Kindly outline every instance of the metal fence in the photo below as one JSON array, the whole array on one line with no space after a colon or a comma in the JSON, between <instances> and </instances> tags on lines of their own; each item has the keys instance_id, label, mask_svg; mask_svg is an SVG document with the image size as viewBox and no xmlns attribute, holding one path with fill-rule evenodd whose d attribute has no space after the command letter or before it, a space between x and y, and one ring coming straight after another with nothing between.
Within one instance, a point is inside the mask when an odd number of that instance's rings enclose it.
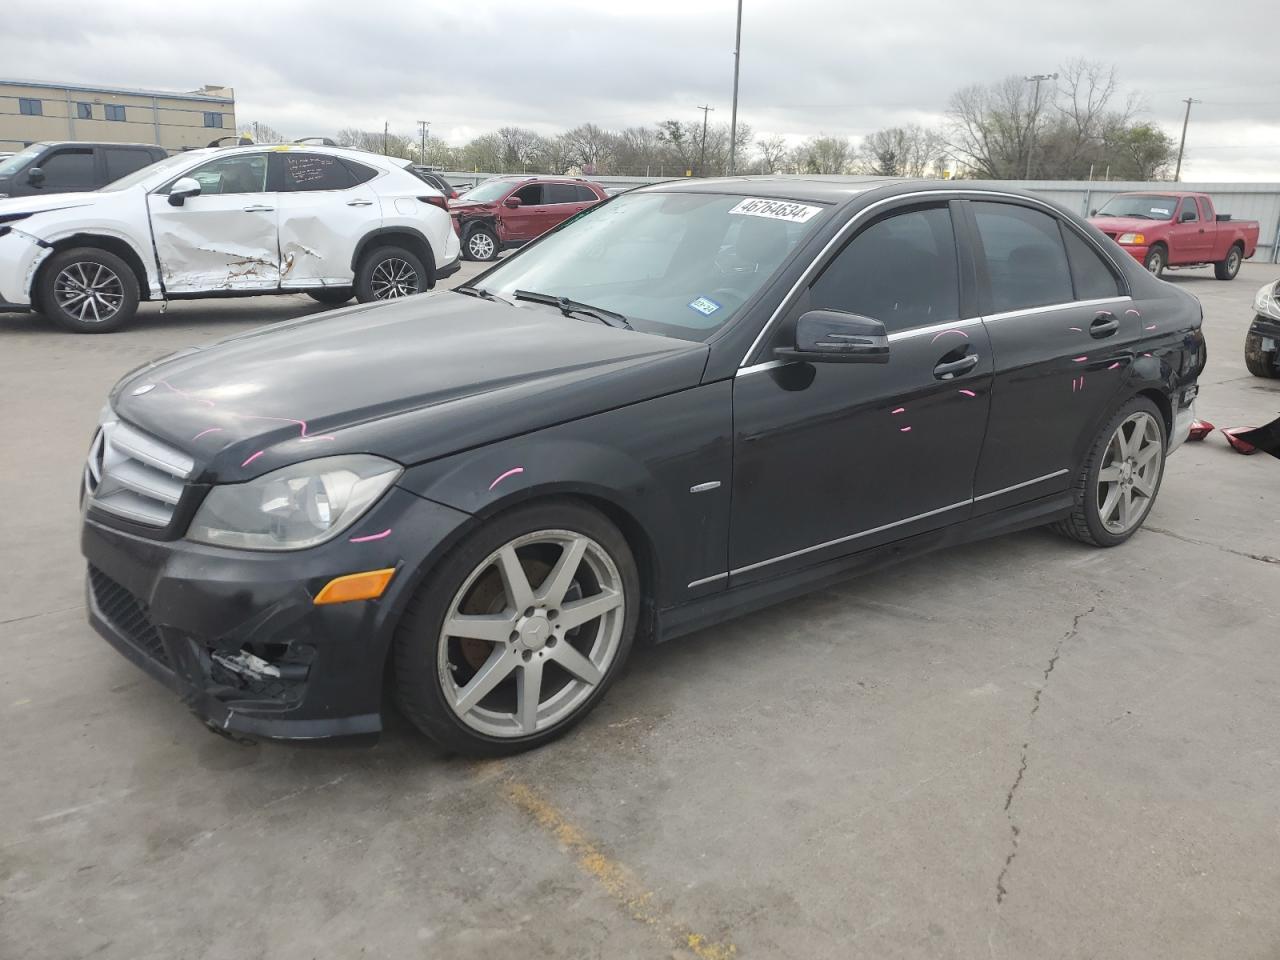
<instances>
[{"instance_id":1,"label":"metal fence","mask_svg":"<svg viewBox=\"0 0 1280 960\"><path fill-rule=\"evenodd\" d=\"M1054 201L1083 216L1100 207L1113 195L1126 192L1192 191L1209 194L1213 199L1217 212L1239 219L1257 220L1260 224L1259 246L1254 262L1280 263L1280 183L1238 183L1079 181L1007 181L1008 186L1028 190ZM589 178L611 192L671 178L599 176ZM494 175L486 173L446 172L441 175L458 187L470 187ZM871 181L891 178L860 177L822 177L828 179Z\"/></svg>"}]
</instances>

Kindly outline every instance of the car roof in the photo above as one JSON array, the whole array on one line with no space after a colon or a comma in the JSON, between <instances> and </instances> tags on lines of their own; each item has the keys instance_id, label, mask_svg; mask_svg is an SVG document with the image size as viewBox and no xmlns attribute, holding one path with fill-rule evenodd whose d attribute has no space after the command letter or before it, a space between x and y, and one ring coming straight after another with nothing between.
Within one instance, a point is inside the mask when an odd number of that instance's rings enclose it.
<instances>
[{"instance_id":1,"label":"car roof","mask_svg":"<svg viewBox=\"0 0 1280 960\"><path fill-rule=\"evenodd\" d=\"M56 147L63 146L84 146L88 147L97 146L128 147L164 150L165 148L153 143L134 142L98 141L39 141L31 144L30 146Z\"/></svg>"},{"instance_id":2,"label":"car roof","mask_svg":"<svg viewBox=\"0 0 1280 960\"><path fill-rule=\"evenodd\" d=\"M841 203L870 189L907 182L898 178L863 176L791 176L767 175L701 179L681 178L642 187L644 191L747 194L772 199L807 200L824 203Z\"/></svg>"}]
</instances>

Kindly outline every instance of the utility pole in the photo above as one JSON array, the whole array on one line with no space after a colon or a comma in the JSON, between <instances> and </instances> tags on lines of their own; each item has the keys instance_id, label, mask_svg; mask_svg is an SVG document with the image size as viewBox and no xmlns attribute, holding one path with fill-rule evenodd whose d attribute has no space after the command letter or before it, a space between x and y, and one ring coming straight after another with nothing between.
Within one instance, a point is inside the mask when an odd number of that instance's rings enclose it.
<instances>
[{"instance_id":1,"label":"utility pole","mask_svg":"<svg viewBox=\"0 0 1280 960\"><path fill-rule=\"evenodd\" d=\"M704 111L704 120L702 133L701 154L699 169L699 177L705 177L705 164L708 117L709 112L713 112L715 108L705 105L696 108Z\"/></svg>"},{"instance_id":2,"label":"utility pole","mask_svg":"<svg viewBox=\"0 0 1280 960\"><path fill-rule=\"evenodd\" d=\"M1038 116L1040 86L1043 81L1050 80L1056 81L1060 77L1058 73L1029 76L1025 77L1026 82L1035 82L1034 102L1030 125L1025 179L1031 179L1032 159L1034 148L1035 128Z\"/></svg>"},{"instance_id":3,"label":"utility pole","mask_svg":"<svg viewBox=\"0 0 1280 960\"><path fill-rule=\"evenodd\" d=\"M389 121L384 121L384 140L383 144L384 150L384 156L389 154L388 153Z\"/></svg>"},{"instance_id":4,"label":"utility pole","mask_svg":"<svg viewBox=\"0 0 1280 960\"><path fill-rule=\"evenodd\" d=\"M738 0L737 9L737 20L734 57L734 73L732 103L729 160L727 174L732 177L736 172L736 134L738 98L742 16L743 0Z\"/></svg>"},{"instance_id":5,"label":"utility pole","mask_svg":"<svg viewBox=\"0 0 1280 960\"><path fill-rule=\"evenodd\" d=\"M421 132L420 163L425 165L427 162L426 146L428 137L428 129L430 125L430 121L422 121L418 121Z\"/></svg>"},{"instance_id":6,"label":"utility pole","mask_svg":"<svg viewBox=\"0 0 1280 960\"><path fill-rule=\"evenodd\" d=\"M1183 100L1186 105L1186 110L1184 116L1184 121L1178 153L1174 181L1176 182L1180 181L1180 174L1183 158L1191 105L1200 101L1190 97Z\"/></svg>"}]
</instances>

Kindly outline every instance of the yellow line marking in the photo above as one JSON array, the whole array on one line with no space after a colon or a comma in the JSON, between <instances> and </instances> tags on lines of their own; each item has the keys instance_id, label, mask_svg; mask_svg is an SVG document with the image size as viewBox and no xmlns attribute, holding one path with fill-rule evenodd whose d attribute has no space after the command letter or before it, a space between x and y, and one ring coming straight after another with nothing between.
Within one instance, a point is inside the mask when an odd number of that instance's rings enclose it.
<instances>
[{"instance_id":1,"label":"yellow line marking","mask_svg":"<svg viewBox=\"0 0 1280 960\"><path fill-rule=\"evenodd\" d=\"M554 837L573 857L581 870L600 885L611 898L628 911L633 919L661 930L677 944L690 950L698 960L730 960L738 954L735 944L712 941L669 917L655 901L654 892L645 889L643 885L626 866L613 859L548 801L526 784L512 778L503 778L504 795L518 808Z\"/></svg>"}]
</instances>

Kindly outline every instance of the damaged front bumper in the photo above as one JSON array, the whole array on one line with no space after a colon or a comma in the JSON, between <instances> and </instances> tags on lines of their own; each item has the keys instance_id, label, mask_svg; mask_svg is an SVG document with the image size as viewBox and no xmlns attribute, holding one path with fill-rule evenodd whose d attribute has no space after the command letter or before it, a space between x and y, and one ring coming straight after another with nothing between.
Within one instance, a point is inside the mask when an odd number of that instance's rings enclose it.
<instances>
[{"instance_id":1,"label":"damaged front bumper","mask_svg":"<svg viewBox=\"0 0 1280 960\"><path fill-rule=\"evenodd\" d=\"M80 545L88 562L87 593L88 620L98 633L135 664L171 688L214 730L241 736L295 740L341 737L372 738L380 732L384 666L399 615L436 550L468 516L393 487L367 520L396 532L383 540L354 544L344 537L307 550L275 553L214 548L185 541L159 541L120 530L86 516ZM393 567L398 570L380 599L323 605L312 602L323 585L338 575Z\"/></svg>"}]
</instances>

